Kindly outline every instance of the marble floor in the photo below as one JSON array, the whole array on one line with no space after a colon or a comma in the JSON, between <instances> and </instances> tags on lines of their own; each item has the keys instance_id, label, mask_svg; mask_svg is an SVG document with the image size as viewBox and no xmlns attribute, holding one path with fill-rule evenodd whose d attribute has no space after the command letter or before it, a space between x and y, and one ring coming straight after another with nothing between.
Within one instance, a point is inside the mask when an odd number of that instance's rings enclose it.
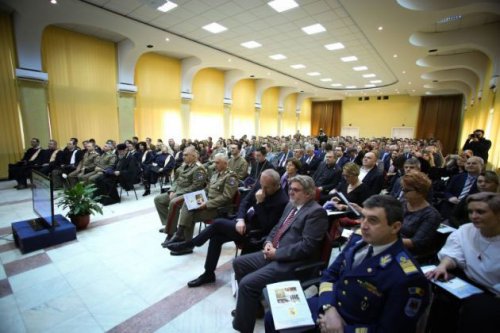
<instances>
[{"instance_id":1,"label":"marble floor","mask_svg":"<svg viewBox=\"0 0 500 333\"><path fill-rule=\"evenodd\" d=\"M2 181L0 188L0 332L148 332L233 332L230 312L235 306L236 301L232 294L230 280L235 249L233 242L224 246L217 273L217 283L192 289L185 284L202 273L207 246L196 248L194 254L176 257L160 246L165 236L157 231L161 225L153 204L154 195L159 193L159 188L153 188L153 194L142 198L143 188L137 190L138 201L132 192L128 195L123 193L121 203L105 207L103 215L93 216L89 228L77 233L77 240L23 255L14 244L10 223L36 217L31 204L31 189L16 190L12 181ZM263 332L263 321L259 319L254 332ZM63 213L56 207L56 213Z\"/></svg>"}]
</instances>

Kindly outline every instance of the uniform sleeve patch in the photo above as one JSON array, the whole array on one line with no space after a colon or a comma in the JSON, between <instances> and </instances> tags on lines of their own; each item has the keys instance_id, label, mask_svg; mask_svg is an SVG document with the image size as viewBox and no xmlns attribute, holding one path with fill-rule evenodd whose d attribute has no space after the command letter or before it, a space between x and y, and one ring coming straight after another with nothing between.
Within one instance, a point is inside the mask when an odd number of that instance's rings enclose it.
<instances>
[{"instance_id":1,"label":"uniform sleeve patch","mask_svg":"<svg viewBox=\"0 0 500 333\"><path fill-rule=\"evenodd\" d=\"M230 177L228 181L230 186L233 187L237 186L238 183L236 179L232 177Z\"/></svg>"},{"instance_id":2,"label":"uniform sleeve patch","mask_svg":"<svg viewBox=\"0 0 500 333\"><path fill-rule=\"evenodd\" d=\"M199 181L203 180L205 178L205 174L204 173L200 171L201 172L197 172L195 175L195 179Z\"/></svg>"},{"instance_id":3,"label":"uniform sleeve patch","mask_svg":"<svg viewBox=\"0 0 500 333\"><path fill-rule=\"evenodd\" d=\"M324 292L329 292L333 291L333 283L329 282L323 282L320 284L319 293L320 294L322 294Z\"/></svg>"},{"instance_id":4,"label":"uniform sleeve patch","mask_svg":"<svg viewBox=\"0 0 500 333\"><path fill-rule=\"evenodd\" d=\"M383 268L387 266L392 260L392 256L389 254L386 255L381 257L380 260L380 266Z\"/></svg>"},{"instance_id":5,"label":"uniform sleeve patch","mask_svg":"<svg viewBox=\"0 0 500 333\"><path fill-rule=\"evenodd\" d=\"M416 295L421 297L425 295L425 290L423 288L417 287L412 287L408 288L409 295Z\"/></svg>"},{"instance_id":6,"label":"uniform sleeve patch","mask_svg":"<svg viewBox=\"0 0 500 333\"><path fill-rule=\"evenodd\" d=\"M423 301L419 298L410 297L405 307L405 314L409 317L415 317L419 311L422 302Z\"/></svg>"}]
</instances>

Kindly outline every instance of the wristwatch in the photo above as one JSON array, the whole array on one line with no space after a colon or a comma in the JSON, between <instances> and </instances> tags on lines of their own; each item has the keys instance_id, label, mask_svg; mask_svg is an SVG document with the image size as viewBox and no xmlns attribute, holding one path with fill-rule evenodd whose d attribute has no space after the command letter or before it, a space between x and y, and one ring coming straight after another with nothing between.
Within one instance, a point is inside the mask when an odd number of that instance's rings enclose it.
<instances>
[{"instance_id":1,"label":"wristwatch","mask_svg":"<svg viewBox=\"0 0 500 333\"><path fill-rule=\"evenodd\" d=\"M322 304L322 309L323 313L327 313L325 312L333 306L330 304L324 304L323 306Z\"/></svg>"}]
</instances>

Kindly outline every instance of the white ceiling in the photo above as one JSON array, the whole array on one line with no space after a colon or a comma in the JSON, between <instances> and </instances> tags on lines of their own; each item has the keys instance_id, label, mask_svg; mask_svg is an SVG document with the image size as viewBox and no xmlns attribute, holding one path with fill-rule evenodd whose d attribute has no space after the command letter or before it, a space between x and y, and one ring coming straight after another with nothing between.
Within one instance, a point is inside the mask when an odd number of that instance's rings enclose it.
<instances>
[{"instance_id":1,"label":"white ceiling","mask_svg":"<svg viewBox=\"0 0 500 333\"><path fill-rule=\"evenodd\" d=\"M449 78L444 74L440 74L440 80L448 82L440 88L440 81L435 82L432 72L448 68L467 68L451 60L449 66L431 67L417 65L417 61L430 56L457 55L472 53L482 53L474 61L495 61L497 50L493 49L484 58L488 46L478 47L472 43L465 45L436 45L435 40L427 46L416 37L417 46L409 42L413 33L426 33L433 37L439 35L446 38L446 33L461 33L468 34L473 30L479 33L493 34L490 39L498 38L500 31L500 0L444 0L295 0L300 6L278 14L267 4L268 0L173 0L179 7L164 14L155 8L163 0L58 0L59 5L64 2L80 2L97 10L118 14L126 18L119 34L110 30L95 27L91 22L96 18L88 16L89 25L57 24L72 30L83 32L118 42L128 38L128 30L138 21L155 28L156 33L172 38L182 37L224 52L194 53L190 47L170 49L168 43L157 44L150 50L183 58L195 56L201 59L211 56L211 63L225 64L216 67L227 70L238 69L259 79L259 73L254 73L256 64L270 76L281 73L285 80L280 80L279 85L293 87L320 98L331 98L342 96L409 94L414 95L449 93L476 93L480 90L481 74L467 69ZM201 27L214 21L229 29L219 34L208 33ZM306 35L300 28L317 23L323 25L327 31L313 35ZM469 90L451 89L448 81L469 81L454 86L474 86ZM259 42L263 47L252 49L243 48L240 44L252 40ZM346 48L329 52L323 45L341 42ZM462 15L459 19L446 23L436 23L452 15ZM340 57L355 55L359 61L344 63ZM277 61L268 57L279 53L285 55L288 59ZM381 80L374 88L366 89L371 80ZM292 64L304 64L306 69L291 69ZM368 66L366 71L353 71L354 66ZM309 72L320 72L320 76L308 76ZM375 74L374 78L364 78L362 74ZM144 44L150 44L150 38L144 35ZM475 67L485 69L487 64L480 64ZM341 83L342 87L331 87L335 83ZM438 51L429 53L430 48Z\"/></svg>"}]
</instances>

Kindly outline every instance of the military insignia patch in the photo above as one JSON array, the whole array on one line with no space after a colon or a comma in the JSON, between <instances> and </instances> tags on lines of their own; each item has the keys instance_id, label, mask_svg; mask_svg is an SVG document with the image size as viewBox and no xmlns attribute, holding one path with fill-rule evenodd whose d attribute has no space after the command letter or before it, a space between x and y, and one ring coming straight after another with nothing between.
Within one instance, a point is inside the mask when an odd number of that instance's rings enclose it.
<instances>
[{"instance_id":1,"label":"military insignia patch","mask_svg":"<svg viewBox=\"0 0 500 333\"><path fill-rule=\"evenodd\" d=\"M424 296L425 294L425 290L423 288L417 287L412 287L408 289L409 294L412 295Z\"/></svg>"},{"instance_id":2,"label":"military insignia patch","mask_svg":"<svg viewBox=\"0 0 500 333\"><path fill-rule=\"evenodd\" d=\"M205 173L199 172L195 174L195 179L199 181L203 180L205 175L203 174Z\"/></svg>"},{"instance_id":3,"label":"military insignia patch","mask_svg":"<svg viewBox=\"0 0 500 333\"><path fill-rule=\"evenodd\" d=\"M324 292L329 292L333 291L333 283L329 282L323 282L320 284L319 293L320 294L322 294Z\"/></svg>"},{"instance_id":4,"label":"military insignia patch","mask_svg":"<svg viewBox=\"0 0 500 333\"><path fill-rule=\"evenodd\" d=\"M358 327L357 329L356 327L354 332L357 333L368 333L368 328L366 327Z\"/></svg>"},{"instance_id":5,"label":"military insignia patch","mask_svg":"<svg viewBox=\"0 0 500 333\"><path fill-rule=\"evenodd\" d=\"M402 269L405 273L407 275L412 274L418 272L417 268L409 257L403 252L402 252L396 257L398 258L398 262Z\"/></svg>"},{"instance_id":6,"label":"military insignia patch","mask_svg":"<svg viewBox=\"0 0 500 333\"><path fill-rule=\"evenodd\" d=\"M388 255L382 256L380 259L380 266L384 268L385 267L392 261L392 257L389 253Z\"/></svg>"},{"instance_id":7,"label":"military insignia patch","mask_svg":"<svg viewBox=\"0 0 500 333\"><path fill-rule=\"evenodd\" d=\"M405 307L405 313L408 317L412 317L416 316L419 311L422 301L421 299L412 297L411 299L410 297Z\"/></svg>"},{"instance_id":8,"label":"military insignia patch","mask_svg":"<svg viewBox=\"0 0 500 333\"><path fill-rule=\"evenodd\" d=\"M231 177L230 177L228 181L230 186L233 187L237 186L238 183L237 182L235 178Z\"/></svg>"}]
</instances>

